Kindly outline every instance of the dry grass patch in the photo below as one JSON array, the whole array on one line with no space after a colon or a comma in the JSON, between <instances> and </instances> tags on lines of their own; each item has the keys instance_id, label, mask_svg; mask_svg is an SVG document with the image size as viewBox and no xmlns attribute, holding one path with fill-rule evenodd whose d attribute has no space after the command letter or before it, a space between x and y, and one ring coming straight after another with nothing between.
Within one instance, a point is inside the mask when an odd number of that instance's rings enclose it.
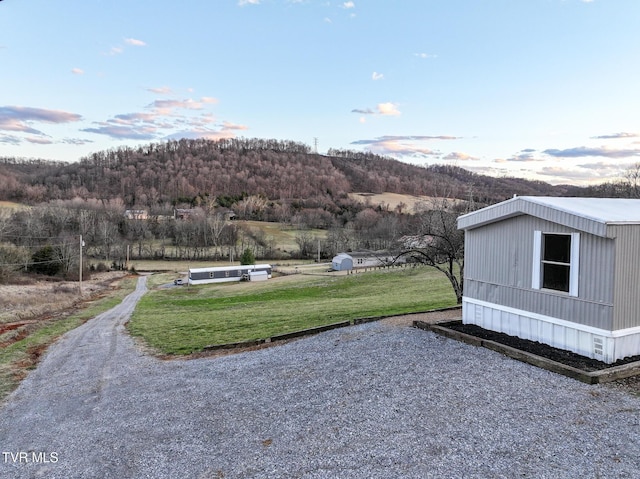
<instances>
[{"instance_id":1,"label":"dry grass patch","mask_svg":"<svg viewBox=\"0 0 640 479\"><path fill-rule=\"evenodd\" d=\"M78 282L37 280L27 284L0 285L0 325L47 316L54 315L59 312L67 310L82 300L93 297L96 293L100 293L107 289L112 282L123 277L125 273L119 272L111 272L107 273L94 273L90 280L83 281L82 298L80 295Z\"/></svg>"},{"instance_id":2,"label":"dry grass patch","mask_svg":"<svg viewBox=\"0 0 640 479\"><path fill-rule=\"evenodd\" d=\"M123 273L97 273L92 280L83 282L83 294L81 299L78 290L78 283L52 283L44 281L25 285L0 285L0 303L2 307L2 318L0 322L0 400L10 393L37 363L40 357L50 344L66 332L80 325L89 319L113 307L135 288L136 278L125 278Z\"/></svg>"}]
</instances>

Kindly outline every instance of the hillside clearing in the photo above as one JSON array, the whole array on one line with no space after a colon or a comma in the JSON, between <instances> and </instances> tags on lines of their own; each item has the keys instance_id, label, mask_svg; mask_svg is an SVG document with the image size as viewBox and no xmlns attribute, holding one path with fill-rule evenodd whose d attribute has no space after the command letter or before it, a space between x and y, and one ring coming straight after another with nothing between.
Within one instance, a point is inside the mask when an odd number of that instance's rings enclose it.
<instances>
[{"instance_id":1,"label":"hillside clearing","mask_svg":"<svg viewBox=\"0 0 640 479\"><path fill-rule=\"evenodd\" d=\"M365 204L369 204L372 208L380 206L383 210L396 210L400 204L404 204L402 210L406 212L413 213L418 206L425 205L429 206L435 202L446 200L440 197L413 195L386 192L382 193L375 193L358 192L349 194L350 198ZM463 200L453 200L447 197L446 201L453 201L457 202Z\"/></svg>"}]
</instances>

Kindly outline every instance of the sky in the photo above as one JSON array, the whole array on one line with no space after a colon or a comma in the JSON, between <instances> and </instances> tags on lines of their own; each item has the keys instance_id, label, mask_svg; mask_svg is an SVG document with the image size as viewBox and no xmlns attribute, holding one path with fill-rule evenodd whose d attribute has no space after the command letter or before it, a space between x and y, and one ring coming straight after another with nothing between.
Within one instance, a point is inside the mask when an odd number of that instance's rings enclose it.
<instances>
[{"instance_id":1,"label":"sky","mask_svg":"<svg viewBox=\"0 0 640 479\"><path fill-rule=\"evenodd\" d=\"M640 161L640 0L182 0L0 0L0 155L75 162L93 152L124 146L134 147L179 138L263 138L302 142L324 154L331 148L368 151L417 165L450 164L483 174L522 177L557 184L584 185L618 180L627 168Z\"/></svg>"}]
</instances>

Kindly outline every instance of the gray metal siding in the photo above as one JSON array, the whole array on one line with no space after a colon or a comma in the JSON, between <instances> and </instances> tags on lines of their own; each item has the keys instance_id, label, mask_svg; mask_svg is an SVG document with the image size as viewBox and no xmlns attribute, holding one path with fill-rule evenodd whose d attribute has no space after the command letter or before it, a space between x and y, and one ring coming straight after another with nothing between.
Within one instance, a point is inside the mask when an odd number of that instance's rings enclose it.
<instances>
[{"instance_id":1,"label":"gray metal siding","mask_svg":"<svg viewBox=\"0 0 640 479\"><path fill-rule=\"evenodd\" d=\"M609 227L611 231L616 237L616 268L614 284L615 288L614 301L614 329L622 329L640 326L640 226L634 225L618 225Z\"/></svg>"},{"instance_id":2,"label":"gray metal siding","mask_svg":"<svg viewBox=\"0 0 640 479\"><path fill-rule=\"evenodd\" d=\"M610 330L613 324L614 270L614 241L586 233L580 233L580 273L578 298L561 293L532 289L533 241L535 230L556 233L574 233L575 229L530 216L522 215L512 217L474 229L467 230L465 238L465 296L591 326Z\"/></svg>"},{"instance_id":3,"label":"gray metal siding","mask_svg":"<svg viewBox=\"0 0 640 479\"><path fill-rule=\"evenodd\" d=\"M583 300L566 295L540 290L513 288L507 286L476 281L469 278L465 279L464 292L465 297L471 298L542 315L560 319L587 326L595 327L609 331L613 329L613 305L605 303L600 303Z\"/></svg>"}]
</instances>

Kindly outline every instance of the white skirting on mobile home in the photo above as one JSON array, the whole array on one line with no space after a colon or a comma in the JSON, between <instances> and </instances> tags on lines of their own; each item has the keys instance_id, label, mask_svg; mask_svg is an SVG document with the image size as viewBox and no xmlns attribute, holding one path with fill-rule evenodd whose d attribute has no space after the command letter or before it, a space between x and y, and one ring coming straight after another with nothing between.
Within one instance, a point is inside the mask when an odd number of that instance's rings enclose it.
<instances>
[{"instance_id":1,"label":"white skirting on mobile home","mask_svg":"<svg viewBox=\"0 0 640 479\"><path fill-rule=\"evenodd\" d=\"M547 344L557 348L567 350L607 363L611 363L628 356L636 355L640 348L640 327L636 327L619 330L609 331L551 317L470 298L463 298L463 323L476 325L482 328L503 333L520 338Z\"/></svg>"}]
</instances>

